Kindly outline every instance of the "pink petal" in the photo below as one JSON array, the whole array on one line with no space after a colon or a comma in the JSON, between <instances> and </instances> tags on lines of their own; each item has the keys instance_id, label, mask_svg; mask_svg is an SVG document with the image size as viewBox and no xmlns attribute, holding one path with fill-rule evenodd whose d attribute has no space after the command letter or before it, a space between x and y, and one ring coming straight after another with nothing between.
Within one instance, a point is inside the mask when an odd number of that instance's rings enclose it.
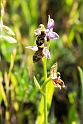
<instances>
[{"instance_id":1,"label":"pink petal","mask_svg":"<svg viewBox=\"0 0 83 124\"><path fill-rule=\"evenodd\" d=\"M51 31L49 31L49 39L58 39L59 37L60 36L56 33Z\"/></svg>"},{"instance_id":2,"label":"pink petal","mask_svg":"<svg viewBox=\"0 0 83 124\"><path fill-rule=\"evenodd\" d=\"M28 47L24 47L30 49L34 51L37 51L38 49L38 47L36 46L26 46Z\"/></svg>"},{"instance_id":3,"label":"pink petal","mask_svg":"<svg viewBox=\"0 0 83 124\"><path fill-rule=\"evenodd\" d=\"M54 27L54 20L50 18L50 16L49 14L48 20L47 29L50 29Z\"/></svg>"},{"instance_id":4,"label":"pink petal","mask_svg":"<svg viewBox=\"0 0 83 124\"><path fill-rule=\"evenodd\" d=\"M51 58L49 50L45 47L44 46L43 52L44 56L49 59L51 59Z\"/></svg>"}]
</instances>

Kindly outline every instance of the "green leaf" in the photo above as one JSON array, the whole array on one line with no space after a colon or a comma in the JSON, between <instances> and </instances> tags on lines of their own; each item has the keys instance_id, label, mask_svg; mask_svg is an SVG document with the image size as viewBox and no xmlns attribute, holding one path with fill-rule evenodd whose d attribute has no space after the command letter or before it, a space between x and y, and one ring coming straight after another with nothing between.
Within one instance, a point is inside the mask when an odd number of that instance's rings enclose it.
<instances>
[{"instance_id":1,"label":"green leaf","mask_svg":"<svg viewBox=\"0 0 83 124\"><path fill-rule=\"evenodd\" d=\"M8 105L8 104L6 96L6 94L3 87L2 82L0 82L0 103L1 103L3 99L6 106Z\"/></svg>"},{"instance_id":2,"label":"green leaf","mask_svg":"<svg viewBox=\"0 0 83 124\"><path fill-rule=\"evenodd\" d=\"M9 64L11 60L11 54L13 50L16 46L18 44L11 44L7 42L3 42L1 45L1 50L4 57L7 62L8 60Z\"/></svg>"},{"instance_id":3,"label":"green leaf","mask_svg":"<svg viewBox=\"0 0 83 124\"><path fill-rule=\"evenodd\" d=\"M66 123L67 124L68 121L70 123L68 124L72 124L72 122L76 122L76 124L80 124L78 115L75 104L74 104L70 107L68 115L68 119Z\"/></svg>"},{"instance_id":4,"label":"green leaf","mask_svg":"<svg viewBox=\"0 0 83 124\"><path fill-rule=\"evenodd\" d=\"M39 89L41 89L39 84L35 76L34 77L34 82L35 86Z\"/></svg>"},{"instance_id":5,"label":"green leaf","mask_svg":"<svg viewBox=\"0 0 83 124\"><path fill-rule=\"evenodd\" d=\"M11 81L14 87L17 87L17 81L15 76L12 72L10 75Z\"/></svg>"},{"instance_id":6,"label":"green leaf","mask_svg":"<svg viewBox=\"0 0 83 124\"><path fill-rule=\"evenodd\" d=\"M78 66L79 73L81 84L81 99L82 107L81 105L82 114L83 116L83 70L79 67Z\"/></svg>"}]
</instances>

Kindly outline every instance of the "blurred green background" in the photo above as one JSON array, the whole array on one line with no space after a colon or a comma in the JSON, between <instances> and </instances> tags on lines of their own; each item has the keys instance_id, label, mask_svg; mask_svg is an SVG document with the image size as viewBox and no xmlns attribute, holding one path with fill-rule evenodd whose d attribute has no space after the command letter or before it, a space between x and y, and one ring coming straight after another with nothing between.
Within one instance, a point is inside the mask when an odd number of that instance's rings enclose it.
<instances>
[{"instance_id":1,"label":"blurred green background","mask_svg":"<svg viewBox=\"0 0 83 124\"><path fill-rule=\"evenodd\" d=\"M62 80L65 82L66 88L61 90L55 89L51 106L48 119L50 124L83 124L83 70L82 72L83 66L83 0L7 0L2 0L4 8L3 24L11 28L15 33L15 37L14 37L17 41L17 43L12 44L0 38L0 124L35 124L38 113L38 106L41 98L41 94L35 87L33 80L33 76L36 75L37 79L41 84L43 80L43 74L42 63L40 60L37 64L33 64L32 57L34 53L30 50L24 48L27 46L34 46L36 39L34 35L34 30L39 27L37 26L42 23L42 24L47 25L48 15L49 15L53 18L55 22L54 31L59 34L59 39L55 41L51 41L50 51L51 53L51 60L48 60L47 64L48 76L50 68L53 64L53 63L58 62L58 69L61 74ZM7 34L3 33L5 35Z\"/></svg>"}]
</instances>

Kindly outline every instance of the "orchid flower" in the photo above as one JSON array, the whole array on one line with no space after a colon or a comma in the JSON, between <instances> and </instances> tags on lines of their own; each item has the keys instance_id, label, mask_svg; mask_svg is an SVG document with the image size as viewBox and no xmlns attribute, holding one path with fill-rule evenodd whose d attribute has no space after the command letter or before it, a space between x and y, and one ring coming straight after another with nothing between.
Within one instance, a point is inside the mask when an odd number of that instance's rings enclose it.
<instances>
[{"instance_id":1,"label":"orchid flower","mask_svg":"<svg viewBox=\"0 0 83 124\"><path fill-rule=\"evenodd\" d=\"M64 83L60 76L60 73L58 71L57 73L55 69L56 67L56 63L54 64L53 65L50 70L51 79L52 79L54 86L59 88L60 89L63 87L65 87Z\"/></svg>"},{"instance_id":2,"label":"orchid flower","mask_svg":"<svg viewBox=\"0 0 83 124\"><path fill-rule=\"evenodd\" d=\"M40 35L42 31L44 31L46 35L45 40L50 41L48 40L54 39L58 39L59 37L59 35L57 33L53 32L54 22L54 20L50 18L50 17L49 15L48 20L47 27L45 28L46 27L42 24L38 25L41 27L37 29L34 31L34 33L37 37L38 36Z\"/></svg>"},{"instance_id":3,"label":"orchid flower","mask_svg":"<svg viewBox=\"0 0 83 124\"><path fill-rule=\"evenodd\" d=\"M48 59L51 59L50 53L48 49L46 48L48 47L44 47L30 46L26 46L28 47L24 47L30 49L36 52L34 53L33 58L33 62L38 62L43 56Z\"/></svg>"}]
</instances>

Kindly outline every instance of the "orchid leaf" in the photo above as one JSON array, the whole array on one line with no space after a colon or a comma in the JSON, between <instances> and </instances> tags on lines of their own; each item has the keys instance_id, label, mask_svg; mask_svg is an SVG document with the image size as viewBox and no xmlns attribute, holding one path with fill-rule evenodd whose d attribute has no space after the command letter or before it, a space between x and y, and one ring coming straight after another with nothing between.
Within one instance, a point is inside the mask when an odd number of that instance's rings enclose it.
<instances>
[{"instance_id":1,"label":"orchid leaf","mask_svg":"<svg viewBox=\"0 0 83 124\"><path fill-rule=\"evenodd\" d=\"M40 86L35 76L34 77L34 83L37 88L40 89Z\"/></svg>"}]
</instances>

